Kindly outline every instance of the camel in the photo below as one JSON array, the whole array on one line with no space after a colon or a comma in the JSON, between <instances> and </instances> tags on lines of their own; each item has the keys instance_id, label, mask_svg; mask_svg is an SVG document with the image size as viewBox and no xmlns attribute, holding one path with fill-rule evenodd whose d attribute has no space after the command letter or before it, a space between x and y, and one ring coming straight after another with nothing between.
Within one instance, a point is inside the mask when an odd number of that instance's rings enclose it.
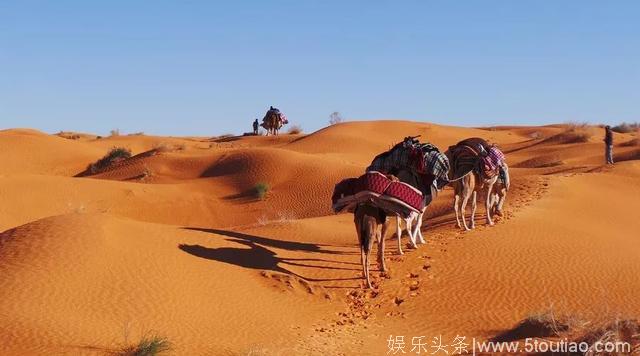
<instances>
[{"instance_id":1,"label":"camel","mask_svg":"<svg viewBox=\"0 0 640 356\"><path fill-rule=\"evenodd\" d=\"M454 200L453 207L456 214L456 220L457 226L467 231L471 229L475 228L475 217L477 198L478 193L483 194L485 199L486 223L492 227L494 224L491 215L494 186L499 177L498 169L489 176L487 176L478 169L478 152L476 152L476 147L480 150L484 150L488 145L485 140L475 138L462 141L457 145L449 148L446 153L452 163L452 173L454 177L459 176L451 181L454 189ZM471 214L468 226L465 217L466 205L471 199ZM508 169L505 172L508 178ZM506 167L504 161L502 166Z\"/></svg>"},{"instance_id":2,"label":"camel","mask_svg":"<svg viewBox=\"0 0 640 356\"><path fill-rule=\"evenodd\" d=\"M422 234L421 228L426 205L420 213L413 212L408 217L404 218L396 214L396 232L398 247L398 251L401 256L405 253L402 251L401 240L402 234L401 221L405 221L405 228L410 239L411 248L417 248L417 242L424 245L426 242ZM397 177L390 175L396 179L417 188L419 187L419 178L414 175L410 170L402 169L397 172L396 171ZM384 238L388 227L386 223L382 228L381 236ZM414 225L414 221L417 223Z\"/></svg>"},{"instance_id":3,"label":"camel","mask_svg":"<svg viewBox=\"0 0 640 356\"><path fill-rule=\"evenodd\" d=\"M357 206L354 212L354 221L360 245L363 274L369 289L373 289L370 279L369 266L369 256L375 240L378 242L378 262L381 271L386 271L386 267L384 259L384 239L381 233L381 226L385 226L386 215L383 210L370 204L365 203Z\"/></svg>"},{"instance_id":4,"label":"camel","mask_svg":"<svg viewBox=\"0 0 640 356\"><path fill-rule=\"evenodd\" d=\"M278 111L271 109L266 113L260 126L264 128L267 132L267 136L270 134L277 136L279 131L282 127L284 123L283 122Z\"/></svg>"},{"instance_id":5,"label":"camel","mask_svg":"<svg viewBox=\"0 0 640 356\"><path fill-rule=\"evenodd\" d=\"M398 244L398 251L400 255L403 255L404 253L401 246L401 238L403 230L401 226L401 221L404 221L405 225L405 228L410 239L411 247L415 249L418 247L416 243L425 244L426 242L422 233L421 228L424 214L426 207L419 213L413 212L407 217L403 218L396 214L396 233ZM384 232L386 232L386 225L383 229Z\"/></svg>"},{"instance_id":6,"label":"camel","mask_svg":"<svg viewBox=\"0 0 640 356\"><path fill-rule=\"evenodd\" d=\"M388 227L387 220L387 215L384 210L367 203L357 205L354 211L354 221L361 251L361 258L363 275L367 282L367 287L371 289L373 288L370 281L369 264L369 256L373 247L374 241L378 243L378 261L380 270L384 272L387 271L384 258L385 242L384 238ZM399 253L403 254L401 246L401 238L402 232L400 224L401 219L405 221L407 231L409 235L412 246L417 249L416 239L419 235L420 243L426 243L420 230L425 207L421 213L412 212L407 218L402 218L396 214L396 232L398 243ZM387 177L394 181L403 181L408 184L418 186L418 179L410 172L406 170L400 170L398 174L403 180L393 175L387 175ZM412 225L414 220L417 220L417 225Z\"/></svg>"},{"instance_id":7,"label":"camel","mask_svg":"<svg viewBox=\"0 0 640 356\"><path fill-rule=\"evenodd\" d=\"M404 218L396 214L396 233L398 245L398 252L401 256L405 253L402 251L401 240L402 232L401 221L404 221L406 230L410 240L411 247L415 249L417 248L417 237L419 237L419 243L423 244L426 243L422 235L421 228L423 215L426 207L419 213L412 212L408 217ZM407 170L401 170L397 172L398 180L418 188L418 178L411 172ZM387 230L383 228L384 233ZM414 221L417 223L414 225Z\"/></svg>"}]
</instances>

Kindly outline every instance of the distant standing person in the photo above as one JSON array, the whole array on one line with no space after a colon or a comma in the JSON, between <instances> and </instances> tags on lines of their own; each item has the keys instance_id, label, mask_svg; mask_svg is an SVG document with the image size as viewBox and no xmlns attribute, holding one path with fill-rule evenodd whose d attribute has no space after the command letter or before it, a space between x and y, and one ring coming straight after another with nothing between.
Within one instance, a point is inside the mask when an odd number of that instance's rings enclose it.
<instances>
[{"instance_id":1,"label":"distant standing person","mask_svg":"<svg viewBox=\"0 0 640 356\"><path fill-rule=\"evenodd\" d=\"M613 137L611 128L609 125L605 126L605 136L603 140L605 143L605 154L606 164L614 164L612 156L613 144Z\"/></svg>"},{"instance_id":2,"label":"distant standing person","mask_svg":"<svg viewBox=\"0 0 640 356\"><path fill-rule=\"evenodd\" d=\"M255 119L254 123L253 121L253 133L254 135L258 135L258 131L259 125L258 119Z\"/></svg>"}]
</instances>

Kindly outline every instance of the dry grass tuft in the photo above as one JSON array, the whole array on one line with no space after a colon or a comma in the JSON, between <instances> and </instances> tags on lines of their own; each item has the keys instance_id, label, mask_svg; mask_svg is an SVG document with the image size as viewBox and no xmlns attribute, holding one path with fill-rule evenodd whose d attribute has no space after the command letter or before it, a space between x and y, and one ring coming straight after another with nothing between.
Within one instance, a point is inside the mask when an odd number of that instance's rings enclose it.
<instances>
[{"instance_id":1,"label":"dry grass tuft","mask_svg":"<svg viewBox=\"0 0 640 356\"><path fill-rule=\"evenodd\" d=\"M89 164L86 171L90 174L95 174L100 172L113 164L129 158L132 156L131 152L128 148L120 147L113 147L106 155L96 162Z\"/></svg>"},{"instance_id":2,"label":"dry grass tuft","mask_svg":"<svg viewBox=\"0 0 640 356\"><path fill-rule=\"evenodd\" d=\"M618 133L630 133L636 131L640 129L640 124L639 122L629 123L624 122L620 124L612 127L611 126L611 130Z\"/></svg>"},{"instance_id":3,"label":"dry grass tuft","mask_svg":"<svg viewBox=\"0 0 640 356\"><path fill-rule=\"evenodd\" d=\"M123 348L118 352L117 351L116 355L121 356L154 356L163 354L171 350L172 346L168 339L156 335L144 336L136 345L130 345Z\"/></svg>"},{"instance_id":4,"label":"dry grass tuft","mask_svg":"<svg viewBox=\"0 0 640 356\"><path fill-rule=\"evenodd\" d=\"M547 139L546 141L550 141L559 143L563 144L580 143L588 142L593 135L589 129L589 127L587 123L570 122L566 124L566 130Z\"/></svg>"},{"instance_id":5,"label":"dry grass tuft","mask_svg":"<svg viewBox=\"0 0 640 356\"><path fill-rule=\"evenodd\" d=\"M77 140L81 138L81 137L78 133L59 131L56 135L63 138L73 140Z\"/></svg>"},{"instance_id":6,"label":"dry grass tuft","mask_svg":"<svg viewBox=\"0 0 640 356\"><path fill-rule=\"evenodd\" d=\"M290 127L287 132L289 133L287 134L301 134L303 131L302 127L299 125L294 125Z\"/></svg>"},{"instance_id":7,"label":"dry grass tuft","mask_svg":"<svg viewBox=\"0 0 640 356\"><path fill-rule=\"evenodd\" d=\"M533 338L544 338L550 340L563 340L579 344L584 344L586 350L585 355L602 355L635 354L640 351L640 323L636 319L613 317L601 322L586 322L574 316L566 315L558 316L551 309L542 313L531 315L520 322L517 326L502 333L490 340L497 342L508 342ZM598 352L602 346L617 347L614 352Z\"/></svg>"}]
</instances>

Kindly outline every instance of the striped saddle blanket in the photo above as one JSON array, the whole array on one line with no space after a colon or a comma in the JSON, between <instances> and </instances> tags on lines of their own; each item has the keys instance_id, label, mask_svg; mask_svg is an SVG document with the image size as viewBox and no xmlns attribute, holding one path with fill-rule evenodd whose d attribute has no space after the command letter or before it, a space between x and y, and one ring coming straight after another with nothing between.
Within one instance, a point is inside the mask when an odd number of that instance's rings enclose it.
<instances>
[{"instance_id":1,"label":"striped saddle blanket","mask_svg":"<svg viewBox=\"0 0 640 356\"><path fill-rule=\"evenodd\" d=\"M499 168L502 167L505 161L505 156L497 147L488 144L484 139L478 138L471 138L459 142L458 144L449 147L448 154L451 158L451 162L454 176L451 179L455 179L471 171L475 171L486 178L493 178L499 172Z\"/></svg>"},{"instance_id":2,"label":"striped saddle blanket","mask_svg":"<svg viewBox=\"0 0 640 356\"><path fill-rule=\"evenodd\" d=\"M374 171L370 171L357 178L348 178L336 184L332 198L332 207L335 213L346 211L352 212L358 204L367 202L384 210L390 214L397 214L405 218L413 212L418 213L424 208L426 202L421 192L417 189L408 184L401 182L392 180L380 172Z\"/></svg>"}]
</instances>

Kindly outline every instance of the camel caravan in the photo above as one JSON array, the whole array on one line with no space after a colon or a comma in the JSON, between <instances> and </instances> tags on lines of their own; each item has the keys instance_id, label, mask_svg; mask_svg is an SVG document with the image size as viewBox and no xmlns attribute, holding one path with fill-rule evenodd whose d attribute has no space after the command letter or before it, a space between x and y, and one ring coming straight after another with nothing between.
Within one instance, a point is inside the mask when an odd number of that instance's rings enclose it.
<instances>
[{"instance_id":1,"label":"camel caravan","mask_svg":"<svg viewBox=\"0 0 640 356\"><path fill-rule=\"evenodd\" d=\"M477 193L485 198L485 203L487 224L493 225L492 214L502 215L502 210L510 182L505 156L497 147L480 138L469 138L449 147L446 152L441 152L436 146L429 143L421 143L417 136L406 138L389 150L376 156L361 177L344 179L336 185L332 198L334 212L353 212L355 225L360 247L363 275L368 288L373 288L369 275L369 256L374 244L378 245L378 263L381 271L387 271L384 259L385 238L391 219L395 218L398 253L403 254L401 241L402 233L406 230L411 248L418 248L418 244L426 243L421 231L424 213L428 206L446 185L451 185L454 190L454 207L458 227L467 230L474 228L474 222ZM465 219L465 208L470 201L472 210L469 225Z\"/></svg>"}]
</instances>

